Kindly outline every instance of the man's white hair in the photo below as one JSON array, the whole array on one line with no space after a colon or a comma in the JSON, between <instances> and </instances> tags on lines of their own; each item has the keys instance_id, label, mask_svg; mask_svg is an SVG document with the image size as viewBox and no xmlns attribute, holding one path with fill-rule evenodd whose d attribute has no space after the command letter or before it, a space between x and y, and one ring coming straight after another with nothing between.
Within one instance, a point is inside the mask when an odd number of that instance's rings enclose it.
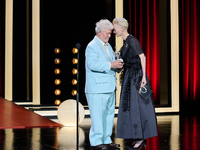
<instances>
[{"instance_id":1,"label":"man's white hair","mask_svg":"<svg viewBox=\"0 0 200 150\"><path fill-rule=\"evenodd\" d=\"M106 31L104 30L108 29L112 30L113 29L113 25L109 20L105 19L101 19L100 21L96 23L96 25L95 30L96 34L100 31Z\"/></svg>"}]
</instances>

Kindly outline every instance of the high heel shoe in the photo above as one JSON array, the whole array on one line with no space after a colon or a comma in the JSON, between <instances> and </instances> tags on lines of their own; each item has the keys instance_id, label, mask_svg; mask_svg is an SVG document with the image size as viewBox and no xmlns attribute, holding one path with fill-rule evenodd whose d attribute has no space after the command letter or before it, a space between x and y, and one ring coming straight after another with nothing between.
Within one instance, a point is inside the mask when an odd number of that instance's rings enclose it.
<instances>
[{"instance_id":1,"label":"high heel shoe","mask_svg":"<svg viewBox=\"0 0 200 150\"><path fill-rule=\"evenodd\" d=\"M133 150L138 150L143 146L147 144L147 141L145 140L137 147L133 147Z\"/></svg>"},{"instance_id":2,"label":"high heel shoe","mask_svg":"<svg viewBox=\"0 0 200 150\"><path fill-rule=\"evenodd\" d=\"M125 144L132 147L133 146L137 143L137 140L129 140L128 142L127 140Z\"/></svg>"}]
</instances>

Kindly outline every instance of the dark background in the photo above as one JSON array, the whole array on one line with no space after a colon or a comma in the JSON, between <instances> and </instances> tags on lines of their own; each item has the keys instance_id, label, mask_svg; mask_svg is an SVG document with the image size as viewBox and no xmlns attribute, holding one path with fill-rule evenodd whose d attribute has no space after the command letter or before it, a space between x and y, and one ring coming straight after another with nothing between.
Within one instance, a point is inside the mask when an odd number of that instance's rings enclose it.
<instances>
[{"instance_id":1,"label":"dark background","mask_svg":"<svg viewBox=\"0 0 200 150\"><path fill-rule=\"evenodd\" d=\"M100 19L104 19L106 18L110 20L114 19L114 2L107 0L99 0L73 1L75 0L61 1L49 0L48 1L42 0L41 3L41 17L40 21L41 27L41 78L41 103L44 104L50 103L54 103L55 99L60 97L61 101L68 99L76 99L76 97L71 94L72 89L76 89L76 87L71 84L72 79L76 79L76 75L72 75L72 69L77 67L76 65L72 65L72 59L77 57L72 52L73 47L75 47L76 43L80 43L81 47L79 53L79 89L80 97L79 101L84 105L88 105L85 99L84 89L85 81L85 49L88 43L94 38L95 34L95 25ZM56 87L53 81L57 78L61 78L61 85ZM54 75L54 69L59 67L61 70L61 75ZM58 87L61 91L61 96L55 96L54 91ZM61 65L55 65L54 60L56 58L61 58ZM61 54L54 54L54 48L61 48ZM114 35L110 41L113 47L114 45Z\"/></svg>"},{"instance_id":2,"label":"dark background","mask_svg":"<svg viewBox=\"0 0 200 150\"><path fill-rule=\"evenodd\" d=\"M87 104L84 92L85 80L85 49L87 45L95 36L95 24L101 19L107 19L111 21L115 18L115 0L94 0L79 1L70 0L66 1L62 0L61 1L51 0L42 0L40 3L40 60L41 64L40 68L41 96L41 104L53 104L56 99L63 101L67 99L76 99L76 96L72 96L71 91L77 88L70 82L77 77L72 74L72 69L77 67L72 64L72 59L77 57L72 52L73 47L75 47L76 43L80 43L81 47L79 53L79 82L79 100L83 105L87 105ZM32 47L31 43L32 31L32 0L21 0L19 1L14 1L13 12L14 16L13 25L13 95L13 101L20 102L32 101ZM132 29L134 26L134 14L135 2L131 4L132 11L130 11L129 0L124 0L124 16L129 22L130 12L132 15ZM115 48L115 36L113 33L109 41L111 46ZM164 97L168 96L166 103L170 104L171 98L170 93L164 92L165 96ZM54 48L61 48L61 54L54 54ZM60 68L62 74L56 75L54 72L55 68ZM54 85L54 79L61 79L61 85ZM56 96L54 93L55 89L61 89L61 95ZM61 64L55 64L54 62L55 58L61 58ZM165 69L164 74L170 76L170 72L168 72L168 65L164 67ZM168 12L166 11L163 17L167 23L169 19L167 16ZM160 49L164 52L171 52L167 47ZM165 36L160 38L166 39L165 43L169 41L169 35ZM168 4L164 0L163 6L168 10ZM171 31L167 29L167 34ZM170 63L170 58L166 57L168 60ZM167 82L168 79L162 79ZM139 6L139 2L135 4ZM168 24L165 25L168 29ZM0 6L3 8L4 4ZM3 22L4 18L0 21ZM169 89L170 86L166 85ZM5 15L5 12L1 13ZM165 87L164 91L167 91ZM161 98L163 97L161 93Z\"/></svg>"},{"instance_id":3,"label":"dark background","mask_svg":"<svg viewBox=\"0 0 200 150\"><path fill-rule=\"evenodd\" d=\"M72 59L77 57L72 52L73 47L75 47L76 43L81 43L79 65L79 75L80 79L79 85L80 101L83 105L87 105L84 92L85 80L85 49L87 45L95 36L95 24L101 19L107 19L111 21L115 18L115 0L91 0L79 1L70 0L66 1L62 0L40 0L40 60L41 64L40 68L41 96L41 104L53 104L56 99L63 101L67 99L76 99L76 96L72 96L71 91L77 88L70 82L77 77L72 74L72 69L77 67L72 64ZM32 101L32 47L31 43L32 31L32 0L21 0L19 1L14 1L13 12L14 16L13 25L13 101L18 102L23 102ZM161 63L165 65L161 69L162 78L161 83L161 92L160 99L166 99L165 104L170 105L171 97L170 88L170 48L169 9L169 4L166 0L161 3L159 7L162 14L160 17L160 29L165 28L164 32L160 32L161 46L161 58L162 56ZM132 1L131 7L132 11L131 12L129 7L130 1L128 0L124 0L124 16L129 22L132 13L132 28L134 28L134 8L140 6L139 2ZM5 23L5 1L1 1L1 37L4 37ZM113 33L109 41L111 46L115 48L115 37ZM54 54L54 48L61 48L61 54ZM56 76L54 72L55 68L60 68L61 74ZM61 79L61 85L54 85L54 79ZM61 58L61 64L57 65L54 62L55 58ZM54 93L55 89L61 89L61 95L57 96ZM4 44L1 44L1 53L4 54ZM4 65L4 55L1 56L2 62L2 68ZM1 43L5 43L4 39L1 38ZM2 97L4 92L2 88ZM2 83L2 87L4 87L3 82ZM134 35L134 29L132 34Z\"/></svg>"},{"instance_id":4,"label":"dark background","mask_svg":"<svg viewBox=\"0 0 200 150\"><path fill-rule=\"evenodd\" d=\"M62 0L42 0L40 3L40 60L41 64L40 68L41 78L41 104L54 104L55 99L59 99L63 101L67 99L76 99L76 96L72 96L71 91L77 88L70 82L77 77L72 74L72 69L77 67L72 64L72 59L77 57L72 52L73 47L75 47L76 43L80 43L81 46L79 54L79 79L80 102L86 106L86 101L84 92L85 78L85 49L87 45L95 36L95 24L101 19L109 19L111 22L115 15L115 0L94 0L79 1L70 0L66 1ZM32 42L32 0L13 1L13 101L18 102L32 102ZM0 13L1 19L0 34L0 42L5 43L5 32L5 1L3 0L0 3L1 10ZM1 96L4 96L4 77L5 45L2 43L0 49L1 59L0 69L2 70L0 78L1 80ZM61 79L61 85L57 86L53 83L56 78ZM61 68L61 74L56 76L54 72L55 68ZM115 38L113 34L110 40L110 44L114 47L115 43ZM57 97L54 93L55 89L61 89L61 95ZM61 48L61 54L54 54L54 48ZM61 64L57 65L54 62L55 58L61 58Z\"/></svg>"}]
</instances>

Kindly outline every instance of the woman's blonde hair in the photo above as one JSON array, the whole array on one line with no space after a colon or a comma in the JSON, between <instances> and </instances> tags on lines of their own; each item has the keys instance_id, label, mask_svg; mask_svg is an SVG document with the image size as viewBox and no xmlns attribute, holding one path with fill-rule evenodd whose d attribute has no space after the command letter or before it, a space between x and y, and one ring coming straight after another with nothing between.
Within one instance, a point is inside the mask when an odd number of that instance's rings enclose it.
<instances>
[{"instance_id":1,"label":"woman's blonde hair","mask_svg":"<svg viewBox=\"0 0 200 150\"><path fill-rule=\"evenodd\" d=\"M113 19L113 24L117 24L122 27L124 27L125 30L127 30L129 25L126 19L124 18L116 17L118 18Z\"/></svg>"}]
</instances>

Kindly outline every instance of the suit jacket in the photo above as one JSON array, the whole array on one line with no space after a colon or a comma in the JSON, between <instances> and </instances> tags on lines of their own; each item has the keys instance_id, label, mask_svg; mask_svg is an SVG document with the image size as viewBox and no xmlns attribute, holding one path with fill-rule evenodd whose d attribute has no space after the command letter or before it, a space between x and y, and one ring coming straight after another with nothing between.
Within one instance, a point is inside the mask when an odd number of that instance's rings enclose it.
<instances>
[{"instance_id":1,"label":"suit jacket","mask_svg":"<svg viewBox=\"0 0 200 150\"><path fill-rule=\"evenodd\" d=\"M115 59L112 48L108 42L108 48L110 56L110 59L104 47L99 39L95 36L93 40L87 45L85 53L86 60L85 63L86 72L86 76L85 93L107 93L115 91L116 87L116 76L115 71L114 69L110 69L110 63L113 61L115 61Z\"/></svg>"}]
</instances>

